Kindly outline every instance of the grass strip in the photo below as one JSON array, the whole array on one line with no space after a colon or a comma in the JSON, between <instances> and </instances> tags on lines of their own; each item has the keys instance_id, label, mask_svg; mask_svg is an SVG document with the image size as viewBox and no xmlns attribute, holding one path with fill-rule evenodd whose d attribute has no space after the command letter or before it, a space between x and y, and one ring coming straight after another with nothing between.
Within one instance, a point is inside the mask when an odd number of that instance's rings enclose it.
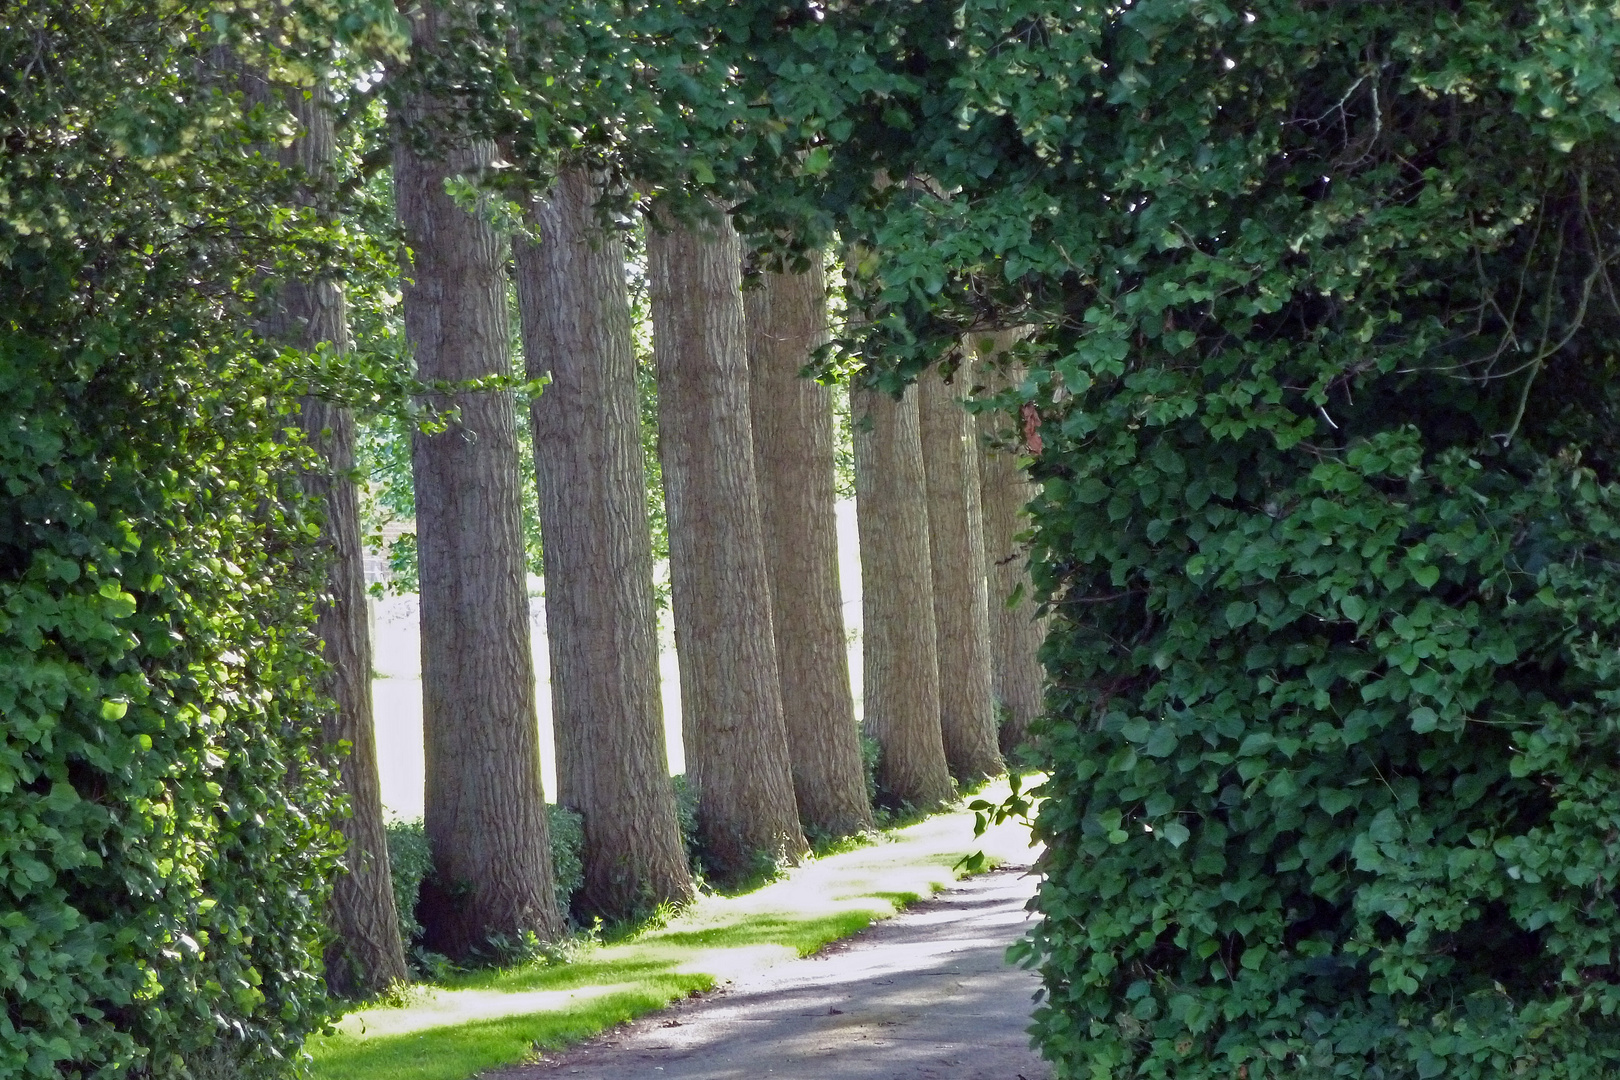
<instances>
[{"instance_id":1,"label":"grass strip","mask_svg":"<svg viewBox=\"0 0 1620 1080\"><path fill-rule=\"evenodd\" d=\"M668 921L621 942L586 947L571 962L474 971L413 994L403 1006L364 1009L343 1018L336 1034L310 1039L314 1080L463 1080L483 1070L534 1059L537 1054L569 1045L689 995L775 964L809 955L949 885L956 878L955 864L969 852L983 850L988 865L1031 860L1027 830L1015 824L995 826L982 838L973 838L973 812L956 809L884 835L877 843L817 859L746 895L705 896ZM999 800L1006 792L1004 783L987 788L979 797Z\"/></svg>"}]
</instances>

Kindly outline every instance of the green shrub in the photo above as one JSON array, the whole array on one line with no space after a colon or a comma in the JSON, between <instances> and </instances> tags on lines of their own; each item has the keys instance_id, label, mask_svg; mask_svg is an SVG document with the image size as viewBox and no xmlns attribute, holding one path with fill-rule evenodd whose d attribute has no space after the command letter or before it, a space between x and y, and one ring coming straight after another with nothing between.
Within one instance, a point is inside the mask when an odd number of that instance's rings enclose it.
<instances>
[{"instance_id":1,"label":"green shrub","mask_svg":"<svg viewBox=\"0 0 1620 1080\"><path fill-rule=\"evenodd\" d=\"M576 811L558 804L548 804L548 819L554 887L559 908L565 913L569 911L572 898L583 883L583 816Z\"/></svg>"},{"instance_id":2,"label":"green shrub","mask_svg":"<svg viewBox=\"0 0 1620 1080\"><path fill-rule=\"evenodd\" d=\"M338 871L338 772L322 742L324 668L313 626L323 580L320 509L302 491L318 461L298 432L297 401L309 394L382 401L376 363L285 353L261 337L278 282L327 276L338 263L367 268L362 239L313 211L291 211L295 181L261 153L285 132L273 107L244 113L234 64L290 63L306 78L326 68L336 36L387 43L392 12L363 0L307 11L266 31L253 5L26 0L8 5L0 58L0 404L0 890L0 1077L265 1078L295 1074L304 1039L332 1015L321 968L331 880Z\"/></svg>"},{"instance_id":3,"label":"green shrub","mask_svg":"<svg viewBox=\"0 0 1620 1080\"><path fill-rule=\"evenodd\" d=\"M697 793L689 784L684 773L671 777L675 795L678 825L689 866L693 873L701 875L702 870L697 825L698 804Z\"/></svg>"},{"instance_id":4,"label":"green shrub","mask_svg":"<svg viewBox=\"0 0 1620 1080\"><path fill-rule=\"evenodd\" d=\"M316 556L317 519L298 493L308 458L289 432L295 398L255 333L254 295L269 268L321 247L305 223L276 213L287 191L247 147L239 106L199 77L216 36L189 5L26 3L10 5L0 44L0 266L0 664L0 1076L47 1077L285 1076L330 1009L321 974L325 908L335 865L335 779L321 747L320 650L311 630L322 568Z\"/></svg>"},{"instance_id":5,"label":"green shrub","mask_svg":"<svg viewBox=\"0 0 1620 1080\"><path fill-rule=\"evenodd\" d=\"M422 818L407 821L395 820L386 825L386 841L390 864L393 891L403 944L409 953L424 928L414 917L422 882L431 870L431 855Z\"/></svg>"},{"instance_id":6,"label":"green shrub","mask_svg":"<svg viewBox=\"0 0 1620 1080\"><path fill-rule=\"evenodd\" d=\"M878 771L882 750L881 744L874 738L862 733L859 741L863 771L863 775L868 804L876 807L880 805L880 792L878 782Z\"/></svg>"},{"instance_id":7,"label":"green shrub","mask_svg":"<svg viewBox=\"0 0 1620 1080\"><path fill-rule=\"evenodd\" d=\"M1620 653L1620 544L1616 297L1597 294L1620 223L1612 114L1575 88L1544 112L1536 95L1569 58L1525 30L1528 5L1254 5L1255 17L1196 3L1139 4L1099 31L1078 168L1108 198L1075 197L1067 214L1093 246L1074 255L1072 318L1045 342L1049 357L1022 390L1041 416L1035 571L1054 621L1043 654L1052 686L1037 738L1051 772L1037 826L1047 845L1040 925L1027 949L1046 973L1036 1030L1060 1077L1307 1077L1598 1080L1620 1071ZM1612 59L1620 29L1611 13L1584 27L1583 44Z\"/></svg>"}]
</instances>

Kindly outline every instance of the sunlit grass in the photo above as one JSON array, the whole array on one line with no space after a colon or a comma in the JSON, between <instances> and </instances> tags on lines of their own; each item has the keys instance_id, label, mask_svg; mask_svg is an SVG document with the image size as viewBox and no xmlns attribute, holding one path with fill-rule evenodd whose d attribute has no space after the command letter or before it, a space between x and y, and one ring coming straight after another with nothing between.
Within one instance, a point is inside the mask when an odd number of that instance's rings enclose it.
<instances>
[{"instance_id":1,"label":"sunlit grass","mask_svg":"<svg viewBox=\"0 0 1620 1080\"><path fill-rule=\"evenodd\" d=\"M628 989L588 998L563 1009L473 1021L419 1031L361 1039L341 1035L313 1040L310 1049L315 1058L314 1076L360 1080L385 1077L391 1080L462 1080L484 1070L531 1059L541 1051L563 1047L713 985L713 979L705 975L644 975Z\"/></svg>"},{"instance_id":2,"label":"sunlit grass","mask_svg":"<svg viewBox=\"0 0 1620 1080\"><path fill-rule=\"evenodd\" d=\"M315 1080L463 1080L482 1070L531 1059L538 1053L573 1043L698 991L776 963L811 954L943 888L954 879L953 867L966 852L983 849L990 863L1028 859L1027 833L1018 826L999 826L979 841L972 838L973 814L954 811L815 859L747 895L707 895L681 912L646 923L640 931L605 944L586 944L566 963L537 963L458 974L435 987L405 996L402 1006L368 1008L345 1017L337 1034L310 1040Z\"/></svg>"}]
</instances>

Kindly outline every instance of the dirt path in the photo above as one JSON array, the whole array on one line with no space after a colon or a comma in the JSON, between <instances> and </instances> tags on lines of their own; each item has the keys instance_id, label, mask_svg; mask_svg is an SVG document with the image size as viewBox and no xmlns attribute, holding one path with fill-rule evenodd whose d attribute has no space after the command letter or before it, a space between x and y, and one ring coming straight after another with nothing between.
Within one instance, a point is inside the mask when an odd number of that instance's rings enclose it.
<instances>
[{"instance_id":1,"label":"dirt path","mask_svg":"<svg viewBox=\"0 0 1620 1080\"><path fill-rule=\"evenodd\" d=\"M804 960L785 963L722 990L651 1015L533 1065L490 1074L503 1080L744 1080L767 1076L788 1080L1046 1080L1050 1070L1028 1046L1027 1027L1038 976L1005 963L1004 950L1031 925L1025 907L1036 883L1019 868L1005 868L960 882L950 890Z\"/></svg>"}]
</instances>

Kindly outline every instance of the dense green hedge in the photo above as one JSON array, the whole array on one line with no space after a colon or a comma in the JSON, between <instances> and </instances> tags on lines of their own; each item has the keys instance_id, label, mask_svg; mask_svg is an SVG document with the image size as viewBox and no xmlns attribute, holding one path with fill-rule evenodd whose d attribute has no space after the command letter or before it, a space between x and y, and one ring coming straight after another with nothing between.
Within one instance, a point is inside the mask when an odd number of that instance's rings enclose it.
<instances>
[{"instance_id":1,"label":"dense green hedge","mask_svg":"<svg viewBox=\"0 0 1620 1080\"><path fill-rule=\"evenodd\" d=\"M241 499L282 466L264 441L277 420L238 397L228 421L196 414L226 404L200 397L184 362L162 372L134 371L120 362L141 344L102 335L94 356L11 329L0 331L0 393L11 421L0 428L0 482L6 485L0 529L0 880L8 894L0 918L0 1074L45 1077L130 1069L163 1077L218 1054L275 1070L326 1011L320 964L324 901L333 871L331 788L319 751L307 602L286 556L310 541L298 522ZM143 439L106 423L118 414L140 416Z\"/></svg>"},{"instance_id":2,"label":"dense green hedge","mask_svg":"<svg viewBox=\"0 0 1620 1080\"><path fill-rule=\"evenodd\" d=\"M333 778L319 748L318 645L311 633L317 524L301 503L287 392L253 333L252 295L266 268L320 249L317 233L276 212L287 191L249 151L240 109L202 61L212 40L186 5L25 3L8 9L0 61L0 497L0 1075L11 1077L282 1076L329 1011L321 976L324 910L335 865Z\"/></svg>"},{"instance_id":3,"label":"dense green hedge","mask_svg":"<svg viewBox=\"0 0 1620 1080\"><path fill-rule=\"evenodd\" d=\"M1052 771L1037 829L1049 845L1032 954L1047 976L1036 1028L1061 1077L1590 1078L1620 1071L1620 532L1615 371L1620 315L1608 273L1620 238L1614 69L1620 26L1611 10L1552 4L1251 5L1253 14L1204 3L1143 2L1088 30L1093 104L1062 153L1097 184L1069 221L1094 239L1074 248L1068 310L1023 390L1042 415L1035 551L1054 622L1043 656L1053 682L1039 744Z\"/></svg>"}]
</instances>

